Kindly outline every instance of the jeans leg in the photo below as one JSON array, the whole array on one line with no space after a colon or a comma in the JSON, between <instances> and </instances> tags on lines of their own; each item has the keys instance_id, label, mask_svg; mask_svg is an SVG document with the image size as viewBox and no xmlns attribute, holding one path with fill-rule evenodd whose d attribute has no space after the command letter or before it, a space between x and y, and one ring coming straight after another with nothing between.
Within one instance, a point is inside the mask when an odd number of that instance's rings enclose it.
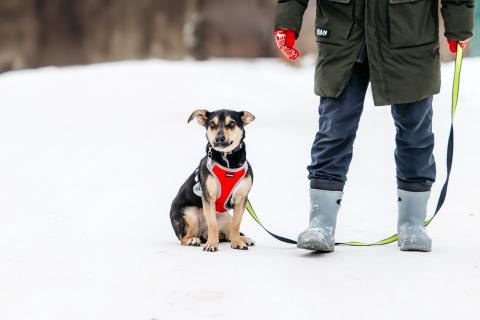
<instances>
[{"instance_id":1,"label":"jeans leg","mask_svg":"<svg viewBox=\"0 0 480 320\"><path fill-rule=\"evenodd\" d=\"M347 174L352 157L353 145L363 108L365 96L369 81L368 61L362 63L356 63L351 77L348 84L340 96L336 98L321 97L319 109L319 128L314 140L311 151L311 156L312 162L307 168L309 173L310 187L314 189L337 191L342 191L345 184Z\"/></svg>"},{"instance_id":2,"label":"jeans leg","mask_svg":"<svg viewBox=\"0 0 480 320\"><path fill-rule=\"evenodd\" d=\"M436 171L435 160L433 155L434 141L434 135L432 131L432 118L433 114L432 105L433 98L429 97L417 102L404 104L392 105L392 113L396 128L396 143L395 158L397 169L397 176L398 188L406 191L417 192L429 191L436 177Z\"/></svg>"}]
</instances>

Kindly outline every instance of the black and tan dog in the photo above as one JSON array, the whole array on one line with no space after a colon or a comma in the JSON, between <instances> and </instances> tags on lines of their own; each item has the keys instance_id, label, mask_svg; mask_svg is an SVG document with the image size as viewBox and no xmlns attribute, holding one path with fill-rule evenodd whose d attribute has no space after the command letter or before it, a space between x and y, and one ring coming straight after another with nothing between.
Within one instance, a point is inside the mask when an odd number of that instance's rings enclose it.
<instances>
[{"instance_id":1,"label":"black and tan dog","mask_svg":"<svg viewBox=\"0 0 480 320\"><path fill-rule=\"evenodd\" d=\"M220 110L212 112L205 110L195 110L189 118L188 123L195 118L201 126L205 127L208 141L206 150L207 154L200 162L199 167L195 170L181 187L171 206L170 217L175 233L182 245L199 246L205 242L204 251L218 251L219 241L230 241L232 248L246 250L249 246L254 245L254 241L240 233L240 226L248 195L253 182L253 173L251 167L246 158L246 150L244 141L245 135L244 127L256 118L250 113L245 111ZM228 213L228 209L233 209L233 216Z\"/></svg>"}]
</instances>

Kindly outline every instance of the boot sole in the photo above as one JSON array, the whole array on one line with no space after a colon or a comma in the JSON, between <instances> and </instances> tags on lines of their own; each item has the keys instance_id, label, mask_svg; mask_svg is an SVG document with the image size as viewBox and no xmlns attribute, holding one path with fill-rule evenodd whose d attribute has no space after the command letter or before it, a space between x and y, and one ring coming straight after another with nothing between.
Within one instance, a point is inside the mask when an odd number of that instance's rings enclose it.
<instances>
[{"instance_id":1,"label":"boot sole","mask_svg":"<svg viewBox=\"0 0 480 320\"><path fill-rule=\"evenodd\" d=\"M297 245L298 248L308 250L322 252L326 253L333 252L335 247L336 246L330 246L326 244L322 243L314 242L304 242L300 243L301 242L297 243Z\"/></svg>"},{"instance_id":2,"label":"boot sole","mask_svg":"<svg viewBox=\"0 0 480 320\"><path fill-rule=\"evenodd\" d=\"M401 251L411 251L426 252L430 252L431 250L432 245L427 243L426 243L405 242L401 243L398 243L398 247L399 246Z\"/></svg>"}]
</instances>

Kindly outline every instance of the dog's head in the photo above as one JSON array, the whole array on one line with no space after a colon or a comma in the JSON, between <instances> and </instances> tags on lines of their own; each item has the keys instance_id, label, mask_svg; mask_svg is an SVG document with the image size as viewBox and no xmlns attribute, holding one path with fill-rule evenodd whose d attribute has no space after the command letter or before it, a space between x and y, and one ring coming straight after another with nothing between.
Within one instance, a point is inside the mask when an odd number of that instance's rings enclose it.
<instances>
[{"instance_id":1,"label":"dog's head","mask_svg":"<svg viewBox=\"0 0 480 320\"><path fill-rule=\"evenodd\" d=\"M201 109L193 112L189 117L188 122L192 121L195 117L200 125L205 127L208 141L215 150L226 153L236 149L242 141L245 135L245 131L244 127L254 120L255 118L251 113L246 111L220 110L211 112Z\"/></svg>"}]
</instances>

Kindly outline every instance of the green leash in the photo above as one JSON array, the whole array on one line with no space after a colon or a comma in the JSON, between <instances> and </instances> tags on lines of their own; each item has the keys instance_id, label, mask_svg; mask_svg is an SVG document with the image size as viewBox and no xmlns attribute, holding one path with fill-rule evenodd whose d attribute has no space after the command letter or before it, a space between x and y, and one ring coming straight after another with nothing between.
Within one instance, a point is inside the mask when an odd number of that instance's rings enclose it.
<instances>
[{"instance_id":1,"label":"green leash","mask_svg":"<svg viewBox=\"0 0 480 320\"><path fill-rule=\"evenodd\" d=\"M452 165L454 149L454 119L457 107L460 83L460 76L463 57L463 50L458 43L455 66L452 95L451 124L447 150L447 175L441 191L435 212L431 218L427 219L424 223L425 227L430 224L440 210L444 203L446 198ZM396 234L379 241L371 243L354 241L346 242L337 242L336 245L355 246L376 246L389 244L398 240L398 235ZM254 210L249 200L247 200L246 209L255 221L268 233L277 240L291 244L297 244L297 242L293 240L274 234L264 227Z\"/></svg>"}]
</instances>

